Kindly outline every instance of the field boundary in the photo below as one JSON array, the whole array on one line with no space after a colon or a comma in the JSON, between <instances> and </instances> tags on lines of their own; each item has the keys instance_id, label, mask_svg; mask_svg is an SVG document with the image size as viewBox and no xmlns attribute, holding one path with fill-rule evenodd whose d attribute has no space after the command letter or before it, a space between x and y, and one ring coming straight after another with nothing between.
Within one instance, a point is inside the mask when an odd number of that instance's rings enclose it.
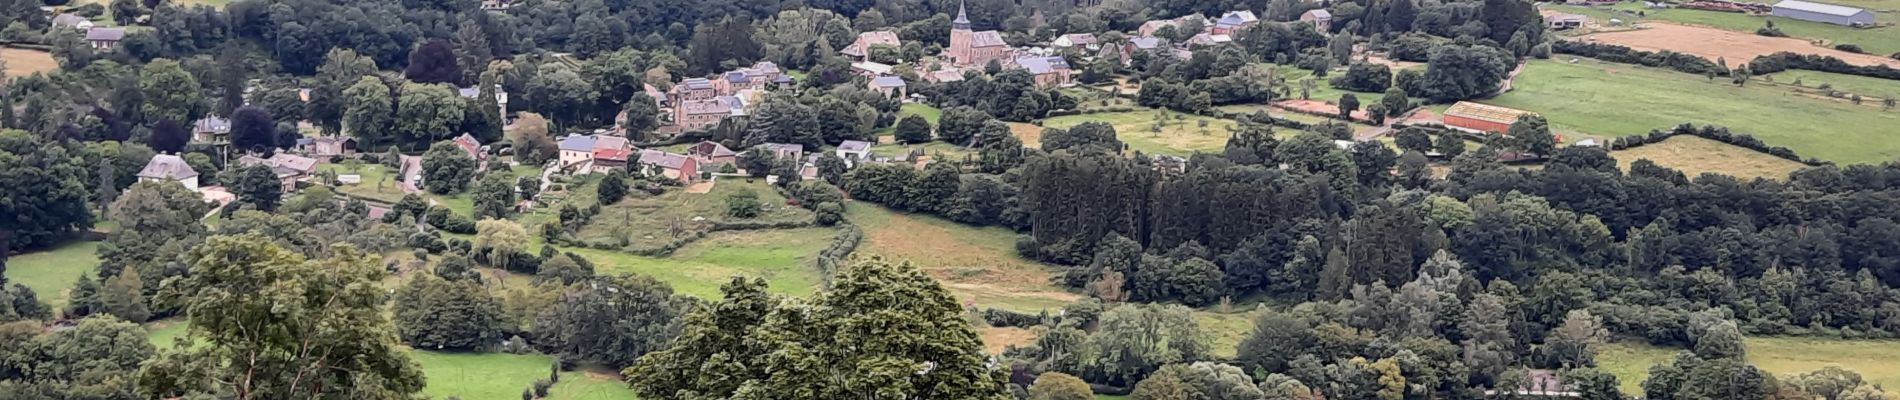
<instances>
[{"instance_id":1,"label":"field boundary","mask_svg":"<svg viewBox=\"0 0 1900 400\"><path fill-rule=\"evenodd\" d=\"M1666 131L1658 129L1648 133L1616 137L1606 144L1606 149L1611 151L1632 149L1663 141L1673 136L1686 135L1704 138L1812 166L1832 165L1834 162L1811 158L1803 159L1792 150L1786 147L1769 145L1750 135L1743 133L1730 133L1726 127L1711 125L1705 125L1699 128L1689 123L1684 123Z\"/></svg>"}]
</instances>

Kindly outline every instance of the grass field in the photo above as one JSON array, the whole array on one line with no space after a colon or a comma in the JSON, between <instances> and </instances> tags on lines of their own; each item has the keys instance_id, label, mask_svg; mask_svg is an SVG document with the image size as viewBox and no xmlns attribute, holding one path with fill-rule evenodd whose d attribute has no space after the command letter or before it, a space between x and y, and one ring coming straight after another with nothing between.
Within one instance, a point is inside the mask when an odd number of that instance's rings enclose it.
<instances>
[{"instance_id":1,"label":"grass field","mask_svg":"<svg viewBox=\"0 0 1900 400\"><path fill-rule=\"evenodd\" d=\"M1798 81L1804 88L1818 88L1825 85L1835 90L1858 94L1864 97L1900 98L1900 80L1893 80L1842 74L1802 70L1790 70L1769 75L1778 84L1792 84ZM1877 102L1867 101L1868 106L1878 106Z\"/></svg>"},{"instance_id":2,"label":"grass field","mask_svg":"<svg viewBox=\"0 0 1900 400\"><path fill-rule=\"evenodd\" d=\"M1132 149L1151 154L1185 156L1197 152L1217 152L1224 148L1232 128L1236 125L1235 121L1169 111L1135 111L1129 112L1097 113L1055 117L1044 121L1044 127L1065 129L1086 122L1107 122L1115 127L1118 138ZM1163 116L1160 131L1155 130L1158 115Z\"/></svg>"},{"instance_id":3,"label":"grass field","mask_svg":"<svg viewBox=\"0 0 1900 400\"><path fill-rule=\"evenodd\" d=\"M828 245L836 231L824 228L802 228L717 232L677 250L668 257L644 257L621 252L579 248L562 249L580 254L596 264L596 272L602 274L637 273L652 276L669 284L679 293L710 299L720 298L718 287L735 275L766 277L772 292L796 296L809 296L821 285L822 278L812 263L818 252Z\"/></svg>"},{"instance_id":4,"label":"grass field","mask_svg":"<svg viewBox=\"0 0 1900 400\"><path fill-rule=\"evenodd\" d=\"M1660 165L1679 170L1692 177L1707 172L1715 172L1746 179L1755 178L1785 179L1792 172L1807 165L1745 148L1695 136L1679 135L1660 142L1630 149L1616 151L1611 153L1625 170L1637 159L1648 159Z\"/></svg>"},{"instance_id":5,"label":"grass field","mask_svg":"<svg viewBox=\"0 0 1900 400\"><path fill-rule=\"evenodd\" d=\"M1751 337L1746 340L1748 360L1764 370L1780 376L1811 371L1830 365L1837 365L1861 374L1867 381L1886 387L1900 387L1900 362L1900 341L1848 340L1790 337ZM1669 362L1680 349L1652 346L1640 343L1618 342L1607 346L1597 358L1600 367L1618 376L1624 394L1641 395L1640 382L1647 377L1650 365Z\"/></svg>"},{"instance_id":6,"label":"grass field","mask_svg":"<svg viewBox=\"0 0 1900 400\"><path fill-rule=\"evenodd\" d=\"M341 164L326 163L319 165L318 170L335 173L339 175L356 174L360 176L360 183L339 185L337 192L348 195L388 203L394 203L400 201L405 194L402 190L399 176L396 171L379 164L366 163L354 171Z\"/></svg>"},{"instance_id":7,"label":"grass field","mask_svg":"<svg viewBox=\"0 0 1900 400\"><path fill-rule=\"evenodd\" d=\"M0 59L5 61L5 68L0 74L7 78L12 78L28 76L34 73L44 73L54 71L59 68L58 62L46 51L5 47L0 47Z\"/></svg>"},{"instance_id":8,"label":"grass field","mask_svg":"<svg viewBox=\"0 0 1900 400\"><path fill-rule=\"evenodd\" d=\"M682 227L681 232L707 231L714 221L731 220L726 215L726 198L730 195L749 189L758 195L765 210L751 221L811 221L811 211L785 204L786 200L762 180L747 183L745 178L723 178L718 180L711 192L702 194L685 193L680 187L669 187L665 193L653 197L640 191L631 193L619 203L603 206L600 214L578 232L577 237L584 241L616 242L624 234L629 248L647 248L654 247L673 241L668 226ZM570 200L583 207L593 203L592 188L582 187L582 194Z\"/></svg>"},{"instance_id":9,"label":"grass field","mask_svg":"<svg viewBox=\"0 0 1900 400\"><path fill-rule=\"evenodd\" d=\"M1029 312L1057 308L1080 297L1057 286L1050 281L1059 268L1019 257L1014 249L1015 232L999 227L974 227L934 217L901 213L873 204L853 201L848 207L847 218L864 229L865 239L854 254L861 257L876 255L898 260L909 260L940 281L967 304Z\"/></svg>"},{"instance_id":10,"label":"grass field","mask_svg":"<svg viewBox=\"0 0 1900 400\"><path fill-rule=\"evenodd\" d=\"M1237 355L1238 344L1253 330L1255 318L1260 314L1252 310L1232 313L1222 313L1196 310L1193 314L1201 330L1211 335L1212 355L1221 358L1231 358Z\"/></svg>"},{"instance_id":11,"label":"grass field","mask_svg":"<svg viewBox=\"0 0 1900 400\"><path fill-rule=\"evenodd\" d=\"M1685 122L1725 125L1735 132L1751 134L1770 144L1790 147L1803 157L1813 157L1845 163L1878 163L1900 156L1900 142L1888 141L1883 133L1900 121L1900 112L1882 112L1876 108L1794 94L1786 87L1759 83L1741 87L1722 82L1710 82L1703 77L1663 70L1583 59L1575 63L1535 59L1519 77L1514 90L1485 103L1533 111L1545 115L1557 129L1597 136L1622 136L1669 128Z\"/></svg>"},{"instance_id":12,"label":"grass field","mask_svg":"<svg viewBox=\"0 0 1900 400\"><path fill-rule=\"evenodd\" d=\"M1756 16L1747 14L1677 8L1662 10L1644 9L1640 3L1622 3L1612 8L1628 12L1643 11L1646 19L1678 22L1751 33L1764 26L1767 21L1773 21L1776 27L1791 37L1828 39L1834 44L1845 43L1858 44L1870 53L1884 55L1900 51L1900 27L1888 27L1865 29L1772 16ZM1885 22L1895 22L1897 17L1891 13L1876 13L1876 19ZM1868 3L1892 3L1892 1L1877 1ZM1733 63L1746 60L1729 60ZM1895 5L1886 4L1890 9Z\"/></svg>"},{"instance_id":13,"label":"grass field","mask_svg":"<svg viewBox=\"0 0 1900 400\"><path fill-rule=\"evenodd\" d=\"M7 260L6 278L9 282L22 284L34 290L40 300L56 310L64 308L68 301L67 292L82 274L92 274L99 263L96 253L99 242L75 241L66 243L52 249L15 255Z\"/></svg>"},{"instance_id":14,"label":"grass field","mask_svg":"<svg viewBox=\"0 0 1900 400\"><path fill-rule=\"evenodd\" d=\"M932 141L919 144L899 144L892 141L886 141L871 147L871 153L876 156L893 157L910 152L914 148L922 148L925 154L937 159L947 159L959 160L967 156L974 155L977 150L941 141ZM826 148L828 152L836 148Z\"/></svg>"}]
</instances>

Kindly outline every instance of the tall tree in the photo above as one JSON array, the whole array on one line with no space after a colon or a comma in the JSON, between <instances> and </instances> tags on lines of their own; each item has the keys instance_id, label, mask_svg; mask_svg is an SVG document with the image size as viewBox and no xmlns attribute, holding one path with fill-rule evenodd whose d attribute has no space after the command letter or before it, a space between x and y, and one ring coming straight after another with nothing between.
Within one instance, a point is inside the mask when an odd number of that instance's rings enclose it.
<instances>
[{"instance_id":1,"label":"tall tree","mask_svg":"<svg viewBox=\"0 0 1900 400\"><path fill-rule=\"evenodd\" d=\"M766 369L767 356L774 348L749 339L760 335L769 313L775 310L778 301L766 292L766 283L760 278L735 277L721 286L721 301L699 308L684 316L683 329L673 344L662 350L648 353L623 372L636 392L644 396L692 398L699 396L706 398L722 398L732 395L744 385L760 383L772 373Z\"/></svg>"},{"instance_id":2,"label":"tall tree","mask_svg":"<svg viewBox=\"0 0 1900 400\"><path fill-rule=\"evenodd\" d=\"M895 135L898 141L904 143L920 143L929 141L931 137L931 127L928 121L918 115L912 115L900 120L895 129Z\"/></svg>"},{"instance_id":3,"label":"tall tree","mask_svg":"<svg viewBox=\"0 0 1900 400\"><path fill-rule=\"evenodd\" d=\"M398 336L412 347L426 349L469 350L492 344L500 339L503 326L501 305L475 280L445 280L432 274L419 274L394 293L393 306Z\"/></svg>"},{"instance_id":4,"label":"tall tree","mask_svg":"<svg viewBox=\"0 0 1900 400\"><path fill-rule=\"evenodd\" d=\"M465 116L465 108L464 99L458 95L455 89L443 84L404 83L395 113L394 129L402 140L413 143L418 142L424 143L447 139L460 124Z\"/></svg>"},{"instance_id":5,"label":"tall tree","mask_svg":"<svg viewBox=\"0 0 1900 400\"><path fill-rule=\"evenodd\" d=\"M279 147L276 122L267 110L253 106L244 106L234 111L230 121L231 125L230 134L232 146L244 151L262 151Z\"/></svg>"},{"instance_id":6,"label":"tall tree","mask_svg":"<svg viewBox=\"0 0 1900 400\"><path fill-rule=\"evenodd\" d=\"M550 307L540 312L533 324L537 348L576 361L590 361L612 366L630 366L643 355L665 348L679 333L682 325L680 316L689 300L675 296L671 287L665 283L644 275L597 276L592 282L571 287Z\"/></svg>"},{"instance_id":7,"label":"tall tree","mask_svg":"<svg viewBox=\"0 0 1900 400\"><path fill-rule=\"evenodd\" d=\"M4 256L12 249L28 249L52 243L60 237L92 225L92 215L88 207L87 170L78 151L66 143L49 143L30 133L16 130L0 130L0 200L0 215L14 216L0 219L0 268L4 267Z\"/></svg>"},{"instance_id":8,"label":"tall tree","mask_svg":"<svg viewBox=\"0 0 1900 400\"><path fill-rule=\"evenodd\" d=\"M192 121L203 115L206 109L201 84L176 61L168 59L157 59L145 65L140 71L138 86L145 96L143 114L152 120Z\"/></svg>"},{"instance_id":9,"label":"tall tree","mask_svg":"<svg viewBox=\"0 0 1900 400\"><path fill-rule=\"evenodd\" d=\"M404 76L408 79L417 83L428 84L440 83L456 85L462 81L464 76L455 51L448 41L440 39L433 39L416 48L410 53L408 64L404 71Z\"/></svg>"},{"instance_id":10,"label":"tall tree","mask_svg":"<svg viewBox=\"0 0 1900 400\"><path fill-rule=\"evenodd\" d=\"M166 119L159 121L153 125L151 133L152 137L149 143L154 150L168 154L182 153L191 139L191 133L182 124L173 120Z\"/></svg>"},{"instance_id":11,"label":"tall tree","mask_svg":"<svg viewBox=\"0 0 1900 400\"><path fill-rule=\"evenodd\" d=\"M241 167L231 174L232 188L238 198L239 202L253 206L260 210L268 211L275 210L283 195L282 182L270 166L260 164Z\"/></svg>"},{"instance_id":12,"label":"tall tree","mask_svg":"<svg viewBox=\"0 0 1900 400\"><path fill-rule=\"evenodd\" d=\"M380 79L365 75L343 91L343 104L342 125L343 129L365 145L388 143L395 139L390 130L393 123L395 101L392 97L390 88Z\"/></svg>"},{"instance_id":13,"label":"tall tree","mask_svg":"<svg viewBox=\"0 0 1900 400\"><path fill-rule=\"evenodd\" d=\"M361 55L352 50L340 47L329 50L317 72L308 102L308 117L326 133L334 133L342 129L342 123L346 102L343 92L362 77L374 75L378 70L375 60Z\"/></svg>"},{"instance_id":14,"label":"tall tree","mask_svg":"<svg viewBox=\"0 0 1900 400\"><path fill-rule=\"evenodd\" d=\"M180 309L190 322L184 337L203 344L176 347L143 365L137 377L140 394L150 398L217 393L237 399L310 398L408 399L420 392L425 380L418 365L405 355L384 312L385 294L376 284L385 274L375 256L346 245L333 246L326 259L311 260L280 247L261 235L215 236L187 256L192 273L174 283L160 302Z\"/></svg>"},{"instance_id":15,"label":"tall tree","mask_svg":"<svg viewBox=\"0 0 1900 400\"><path fill-rule=\"evenodd\" d=\"M477 170L477 161L459 146L449 142L438 142L429 148L421 160L424 185L427 190L440 194L449 194L463 192L475 177Z\"/></svg>"}]
</instances>

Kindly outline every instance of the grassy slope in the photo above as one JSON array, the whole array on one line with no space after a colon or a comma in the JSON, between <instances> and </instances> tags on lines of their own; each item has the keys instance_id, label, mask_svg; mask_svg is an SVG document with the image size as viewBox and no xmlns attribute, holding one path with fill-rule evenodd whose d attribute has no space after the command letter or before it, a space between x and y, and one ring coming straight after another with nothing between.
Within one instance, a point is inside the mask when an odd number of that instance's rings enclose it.
<instances>
[{"instance_id":1,"label":"grassy slope","mask_svg":"<svg viewBox=\"0 0 1900 400\"><path fill-rule=\"evenodd\" d=\"M603 206L601 213L579 232L577 237L584 241L617 241L616 229L625 229L629 244L635 248L653 247L671 241L667 231L669 224L680 223L695 231L706 229L713 221L727 220L725 198L748 188L758 195L765 208L761 215L752 219L759 221L810 221L812 214L807 210L785 204L786 199L774 191L762 179L747 183L744 178L723 178L718 180L711 192L702 194L685 193L680 187L669 187L666 192L657 196L649 196L642 192L631 193L619 203ZM595 187L583 186L576 189L576 195L571 201L582 207L593 204Z\"/></svg>"},{"instance_id":2,"label":"grassy slope","mask_svg":"<svg viewBox=\"0 0 1900 400\"><path fill-rule=\"evenodd\" d=\"M1900 98L1900 80L1891 80L1876 78L1842 74L1802 70L1790 70L1771 75L1775 82L1789 84L1800 81L1802 87L1817 88L1824 84L1829 86L1835 90L1859 94L1865 97L1878 97L1882 98L1893 97Z\"/></svg>"},{"instance_id":3,"label":"grassy slope","mask_svg":"<svg viewBox=\"0 0 1900 400\"><path fill-rule=\"evenodd\" d=\"M1900 387L1900 365L1893 361L1900 358L1900 341L1848 340L1789 337L1752 337L1747 339L1748 360L1759 367L1778 376L1812 371L1830 365L1837 365L1861 374L1867 381L1887 387ZM1640 382L1646 378L1650 365L1669 362L1679 349L1651 346L1639 343L1620 342L1609 345L1597 358L1600 366L1619 377L1622 388L1626 394L1640 395Z\"/></svg>"},{"instance_id":4,"label":"grassy slope","mask_svg":"<svg viewBox=\"0 0 1900 400\"><path fill-rule=\"evenodd\" d=\"M1675 72L1585 59L1575 64L1536 59L1519 78L1514 91L1485 102L1543 113L1558 129L1601 136L1620 136L1640 133L1688 122L1725 125L1737 132L1752 134L1768 143L1793 148L1799 155L1847 163L1881 162L1900 155L1900 144L1883 138L1882 132L1900 121L1900 112L1882 112L1878 108L1792 94L1787 87L1757 83L1742 87Z\"/></svg>"},{"instance_id":5,"label":"grassy slope","mask_svg":"<svg viewBox=\"0 0 1900 400\"><path fill-rule=\"evenodd\" d=\"M1676 136L1663 141L1635 148L1611 152L1625 170L1637 159L1648 159L1660 165L1680 170L1692 177L1707 172L1715 172L1745 179L1754 178L1786 179L1790 173L1807 165L1752 150L1704 138L1691 136Z\"/></svg>"},{"instance_id":6,"label":"grassy slope","mask_svg":"<svg viewBox=\"0 0 1900 400\"><path fill-rule=\"evenodd\" d=\"M11 283L21 283L34 290L39 299L56 310L63 308L68 303L67 292L81 275L92 273L99 263L96 253L99 242L74 241L63 244L53 249L16 255L7 260L6 278Z\"/></svg>"},{"instance_id":7,"label":"grassy slope","mask_svg":"<svg viewBox=\"0 0 1900 400\"><path fill-rule=\"evenodd\" d=\"M1153 111L1098 113L1056 117L1045 120L1043 126L1051 128L1068 128L1086 122L1105 122L1115 126L1118 138L1131 148L1145 153L1184 156L1197 152L1214 152L1223 149L1232 129L1236 125L1235 121L1167 111L1164 125L1159 132L1153 130L1157 113ZM1203 128L1199 124L1205 120L1208 125Z\"/></svg>"},{"instance_id":8,"label":"grassy slope","mask_svg":"<svg viewBox=\"0 0 1900 400\"><path fill-rule=\"evenodd\" d=\"M719 232L681 248L668 257L644 257L621 252L579 248L564 249L584 256L596 264L598 274L637 273L652 276L668 283L679 293L710 299L719 298L718 286L736 274L767 278L772 292L797 296L808 296L814 292L822 280L812 263L817 254L836 235L834 230L822 228L799 229Z\"/></svg>"},{"instance_id":9,"label":"grassy slope","mask_svg":"<svg viewBox=\"0 0 1900 400\"><path fill-rule=\"evenodd\" d=\"M848 207L848 218L865 230L865 239L854 254L861 256L883 256L891 259L908 260L942 282L963 301L983 307L994 307L1029 312L1057 308L1079 297L1061 289L1049 281L1059 268L1019 257L1013 249L1017 234L1001 227L974 227L930 216L907 214L864 202L853 202Z\"/></svg>"}]
</instances>

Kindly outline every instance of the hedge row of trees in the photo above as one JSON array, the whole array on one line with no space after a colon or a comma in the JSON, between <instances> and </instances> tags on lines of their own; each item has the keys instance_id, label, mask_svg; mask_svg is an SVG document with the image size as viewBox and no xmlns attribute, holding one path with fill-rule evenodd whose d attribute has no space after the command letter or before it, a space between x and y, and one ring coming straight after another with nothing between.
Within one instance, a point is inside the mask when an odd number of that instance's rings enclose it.
<instances>
[{"instance_id":1,"label":"hedge row of trees","mask_svg":"<svg viewBox=\"0 0 1900 400\"><path fill-rule=\"evenodd\" d=\"M1628 47L1614 44L1559 40L1554 42L1553 49L1556 53L1569 54L1615 62L1666 68L1676 71L1700 75L1727 76L1731 73L1727 66L1718 64L1700 56L1664 50L1655 52L1632 49ZM1756 68L1751 65L1751 69L1763 74Z\"/></svg>"},{"instance_id":2,"label":"hedge row of trees","mask_svg":"<svg viewBox=\"0 0 1900 400\"><path fill-rule=\"evenodd\" d=\"M1807 70L1854 75L1893 80L1900 80L1900 70L1884 64L1870 65L1855 65L1834 57L1822 55L1799 54L1788 52L1779 52L1757 57L1748 63L1750 70L1757 74L1767 74L1792 69Z\"/></svg>"},{"instance_id":3,"label":"hedge row of trees","mask_svg":"<svg viewBox=\"0 0 1900 400\"><path fill-rule=\"evenodd\" d=\"M1624 150L1658 142L1677 135L1690 135L1710 139L1764 153L1785 159L1812 165L1821 165L1827 163L1818 159L1802 159L1791 149L1781 146L1771 146L1748 134L1732 133L1725 127L1713 126L1698 127L1686 123L1668 130L1653 130L1647 134L1632 135L1615 138L1607 144L1609 150Z\"/></svg>"}]
</instances>

